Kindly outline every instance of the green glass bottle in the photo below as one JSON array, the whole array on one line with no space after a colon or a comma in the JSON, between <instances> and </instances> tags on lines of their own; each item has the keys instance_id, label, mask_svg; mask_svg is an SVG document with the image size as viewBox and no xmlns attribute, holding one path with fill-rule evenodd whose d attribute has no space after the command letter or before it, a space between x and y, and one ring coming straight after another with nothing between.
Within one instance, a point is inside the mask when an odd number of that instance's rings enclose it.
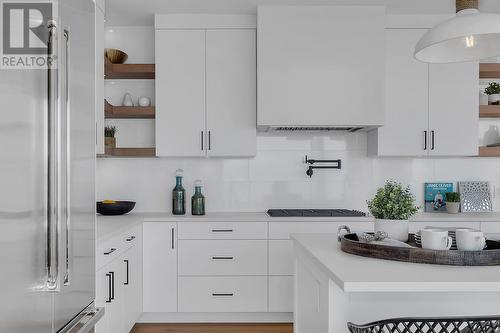
<instances>
[{"instance_id":1,"label":"green glass bottle","mask_svg":"<svg viewBox=\"0 0 500 333\"><path fill-rule=\"evenodd\" d=\"M194 194L191 199L192 209L192 215L205 215L205 198L202 194L201 192L202 184L200 180L196 180L198 181L195 181L195 190Z\"/></svg>"},{"instance_id":2,"label":"green glass bottle","mask_svg":"<svg viewBox=\"0 0 500 333\"><path fill-rule=\"evenodd\" d=\"M176 172L176 185L173 190L172 195L172 213L175 215L185 215L185 190L182 185L183 174L183 170L179 169Z\"/></svg>"}]
</instances>

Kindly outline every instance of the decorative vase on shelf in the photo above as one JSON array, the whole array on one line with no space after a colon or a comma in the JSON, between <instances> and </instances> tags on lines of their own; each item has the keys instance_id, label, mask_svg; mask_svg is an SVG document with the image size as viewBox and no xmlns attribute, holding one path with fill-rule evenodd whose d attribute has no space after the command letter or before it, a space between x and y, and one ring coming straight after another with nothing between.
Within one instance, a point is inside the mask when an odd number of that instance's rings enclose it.
<instances>
[{"instance_id":1,"label":"decorative vase on shelf","mask_svg":"<svg viewBox=\"0 0 500 333\"><path fill-rule=\"evenodd\" d=\"M134 106L131 94L130 93L126 93L124 96L122 104L122 106Z\"/></svg>"},{"instance_id":2,"label":"decorative vase on shelf","mask_svg":"<svg viewBox=\"0 0 500 333\"><path fill-rule=\"evenodd\" d=\"M484 94L485 93L480 92L479 97L479 101L480 105L488 105L488 99L489 101L488 95Z\"/></svg>"},{"instance_id":3,"label":"decorative vase on shelf","mask_svg":"<svg viewBox=\"0 0 500 333\"><path fill-rule=\"evenodd\" d=\"M500 99L500 94L491 94L493 95L488 95L488 103L491 105L495 105L499 103Z\"/></svg>"},{"instance_id":4,"label":"decorative vase on shelf","mask_svg":"<svg viewBox=\"0 0 500 333\"><path fill-rule=\"evenodd\" d=\"M141 107L149 107L151 105L151 101L149 97L141 96L138 100L138 105Z\"/></svg>"},{"instance_id":5,"label":"decorative vase on shelf","mask_svg":"<svg viewBox=\"0 0 500 333\"><path fill-rule=\"evenodd\" d=\"M176 172L176 185L173 190L172 193L172 213L175 215L185 215L186 210L185 209L185 190L183 187L182 183L183 175L183 170L179 168Z\"/></svg>"},{"instance_id":6,"label":"decorative vase on shelf","mask_svg":"<svg viewBox=\"0 0 500 333\"><path fill-rule=\"evenodd\" d=\"M202 193L201 191L202 187L202 183L201 180L196 180L194 185L195 187L195 191L191 199L192 209L192 215L205 215L205 198Z\"/></svg>"},{"instance_id":7,"label":"decorative vase on shelf","mask_svg":"<svg viewBox=\"0 0 500 333\"><path fill-rule=\"evenodd\" d=\"M484 91L488 96L488 100L489 104L491 104L495 105L499 104L500 98L500 84L497 82L490 82L488 86L484 90Z\"/></svg>"},{"instance_id":8,"label":"decorative vase on shelf","mask_svg":"<svg viewBox=\"0 0 500 333\"><path fill-rule=\"evenodd\" d=\"M375 226L374 231L377 232L379 231L386 232L389 238L400 241L404 242L408 241L409 229L409 220L402 220L380 219L375 219Z\"/></svg>"},{"instance_id":9,"label":"decorative vase on shelf","mask_svg":"<svg viewBox=\"0 0 500 333\"><path fill-rule=\"evenodd\" d=\"M411 192L409 187L404 188L401 184L394 181L387 181L384 186L378 189L376 194L373 199L367 202L369 211L375 218L375 224L374 228L375 232L385 232L392 239L404 242L408 242L409 230L409 218L418 211L419 207L415 205L415 198Z\"/></svg>"}]
</instances>

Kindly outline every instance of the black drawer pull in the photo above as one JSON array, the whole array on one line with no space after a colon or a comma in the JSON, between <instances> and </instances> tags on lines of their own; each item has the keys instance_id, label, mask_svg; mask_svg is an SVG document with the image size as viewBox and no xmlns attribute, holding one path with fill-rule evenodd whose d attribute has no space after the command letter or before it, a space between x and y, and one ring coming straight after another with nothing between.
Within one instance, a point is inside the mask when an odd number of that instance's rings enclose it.
<instances>
[{"instance_id":1,"label":"black drawer pull","mask_svg":"<svg viewBox=\"0 0 500 333\"><path fill-rule=\"evenodd\" d=\"M232 297L235 295L232 293L212 293L212 296L215 297Z\"/></svg>"},{"instance_id":2,"label":"black drawer pull","mask_svg":"<svg viewBox=\"0 0 500 333\"><path fill-rule=\"evenodd\" d=\"M114 294L115 296L115 277L114 272L111 272L109 273L111 277L111 293L110 300L114 300L115 299Z\"/></svg>"},{"instance_id":3,"label":"black drawer pull","mask_svg":"<svg viewBox=\"0 0 500 333\"><path fill-rule=\"evenodd\" d=\"M125 240L128 242L129 242L135 239L137 237L133 236L131 236Z\"/></svg>"},{"instance_id":4,"label":"black drawer pull","mask_svg":"<svg viewBox=\"0 0 500 333\"><path fill-rule=\"evenodd\" d=\"M112 294L111 287L112 281L111 274L109 273L107 273L106 276L108 279L108 299L104 302L109 303L111 303L112 299Z\"/></svg>"},{"instance_id":5,"label":"black drawer pull","mask_svg":"<svg viewBox=\"0 0 500 333\"><path fill-rule=\"evenodd\" d=\"M125 259L124 262L126 265L126 282L125 280L124 285L129 285L129 260L127 259Z\"/></svg>"},{"instance_id":6,"label":"black drawer pull","mask_svg":"<svg viewBox=\"0 0 500 333\"><path fill-rule=\"evenodd\" d=\"M232 256L213 256L212 259L215 260L232 260L235 258Z\"/></svg>"},{"instance_id":7,"label":"black drawer pull","mask_svg":"<svg viewBox=\"0 0 500 333\"><path fill-rule=\"evenodd\" d=\"M233 232L233 229L212 229L211 232Z\"/></svg>"},{"instance_id":8,"label":"black drawer pull","mask_svg":"<svg viewBox=\"0 0 500 333\"><path fill-rule=\"evenodd\" d=\"M105 255L109 255L117 250L115 249L117 248L112 248L107 252L102 253Z\"/></svg>"}]
</instances>

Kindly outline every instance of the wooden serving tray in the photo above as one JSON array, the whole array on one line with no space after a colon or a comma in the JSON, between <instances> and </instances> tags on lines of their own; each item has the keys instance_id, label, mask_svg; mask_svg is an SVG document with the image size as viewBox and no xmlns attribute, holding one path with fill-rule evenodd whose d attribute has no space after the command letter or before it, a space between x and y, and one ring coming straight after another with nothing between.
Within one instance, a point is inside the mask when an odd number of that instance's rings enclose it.
<instances>
[{"instance_id":1,"label":"wooden serving tray","mask_svg":"<svg viewBox=\"0 0 500 333\"><path fill-rule=\"evenodd\" d=\"M416 263L461 266L495 266L500 265L500 241L487 240L487 244L485 249L481 251L436 250L423 249L417 246L414 238L414 234L410 234L408 244L415 247L411 248L401 247L395 247L361 242L356 233L352 233L341 236L341 250L348 253L361 256L381 259Z\"/></svg>"}]
</instances>

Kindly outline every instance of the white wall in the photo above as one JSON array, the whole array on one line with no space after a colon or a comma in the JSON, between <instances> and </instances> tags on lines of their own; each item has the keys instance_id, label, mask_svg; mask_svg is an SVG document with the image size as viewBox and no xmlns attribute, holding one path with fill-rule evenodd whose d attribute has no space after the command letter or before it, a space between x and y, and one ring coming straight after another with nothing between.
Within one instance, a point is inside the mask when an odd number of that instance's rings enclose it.
<instances>
[{"instance_id":1,"label":"white wall","mask_svg":"<svg viewBox=\"0 0 500 333\"><path fill-rule=\"evenodd\" d=\"M174 185L174 174L177 167L185 170L185 187L190 198L194 179L204 180L207 205L207 211L262 211L274 207L323 207L328 208L337 207L366 210L366 201L386 179L394 179L410 185L421 206L423 199L423 183L429 181L485 180L491 182L493 192L500 188L500 160L495 158L448 158L444 159L380 158L366 157L366 133L336 133L324 135L305 133L295 133L287 135L258 135L257 157L250 159L159 158L99 159L97 163L97 199L120 199L137 201L136 211L167 212L171 211L171 191ZM317 159L342 159L343 170L317 170L311 179L305 175L306 165L303 160L305 155ZM500 195L494 198L494 209L500 209Z\"/></svg>"},{"instance_id":2,"label":"white wall","mask_svg":"<svg viewBox=\"0 0 500 333\"><path fill-rule=\"evenodd\" d=\"M186 176L185 187L190 197L194 179L203 179L208 211L262 211L274 207L303 207L348 208L366 210L366 201L386 179L394 179L410 185L421 206L423 199L423 182L435 181L484 180L491 182L493 195L500 186L500 159L490 158L419 159L403 158L380 158L366 157L366 133L338 133L322 134L298 133L282 134L259 134L258 139L257 156L251 159L123 158L97 159L97 199L137 200L136 211L169 212L171 208L171 190L174 185L174 173L177 168L184 168ZM152 27L108 27L106 33L106 46L122 49L129 54L129 63L154 62L154 31ZM154 145L154 120L108 120L106 124L114 124L118 127L117 146L141 147ZM106 85L106 96L110 102L119 104L124 93L129 92L135 97L142 94L150 94L154 101L154 83L149 80L107 80ZM317 170L311 179L305 175L306 167L303 160L305 155L317 159L342 159L343 170ZM496 125L496 121L483 121L481 125L483 135L490 125ZM500 210L500 194L494 198L494 208Z\"/></svg>"}]
</instances>

